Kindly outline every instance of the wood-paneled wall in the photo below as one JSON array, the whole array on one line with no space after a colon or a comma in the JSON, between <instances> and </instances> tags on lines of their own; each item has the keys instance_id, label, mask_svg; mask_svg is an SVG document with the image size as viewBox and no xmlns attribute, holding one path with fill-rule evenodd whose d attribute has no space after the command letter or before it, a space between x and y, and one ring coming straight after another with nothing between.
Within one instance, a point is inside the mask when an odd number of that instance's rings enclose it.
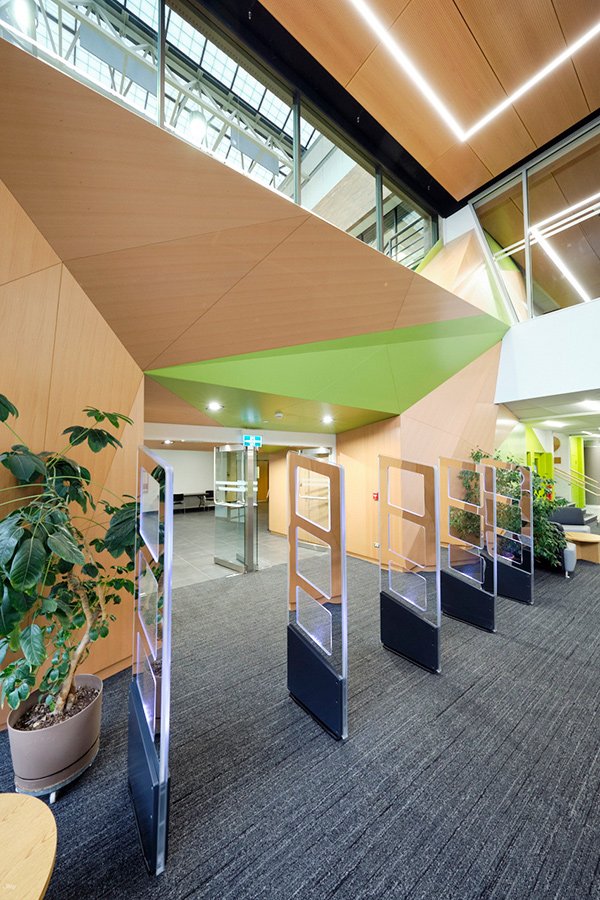
<instances>
[{"instance_id":1,"label":"wood-paneled wall","mask_svg":"<svg viewBox=\"0 0 600 900\"><path fill-rule=\"evenodd\" d=\"M378 455L382 454L437 466L439 456L468 457L470 450L478 447L493 452L498 407L493 403L500 349L498 345L492 348L409 409L401 416L337 435L337 461L345 467L346 499L346 544L348 554L377 561L378 551L374 544L379 541L378 504L373 498L373 493L378 492Z\"/></svg>"},{"instance_id":2,"label":"wood-paneled wall","mask_svg":"<svg viewBox=\"0 0 600 900\"><path fill-rule=\"evenodd\" d=\"M85 422L80 410L89 405L130 415L135 421L122 435L123 450L107 449L97 456L83 447L71 454L91 470L98 496L109 491L118 495L135 493L136 473L135 453L137 445L143 442L143 376L140 369L47 242L4 185L0 182L0 389L19 409L20 416L15 425L20 437L35 450L59 449L66 444L62 432L66 426ZM95 645L84 670L106 675L130 665L132 603L126 601L116 609L117 617L109 637ZM0 452L8 449L17 439L4 427L0 427ZM0 488L15 482L8 471L0 466ZM7 708L0 713L0 727L6 720Z\"/></svg>"},{"instance_id":3,"label":"wood-paneled wall","mask_svg":"<svg viewBox=\"0 0 600 900\"><path fill-rule=\"evenodd\" d=\"M275 534L287 535L287 451L269 454L269 530Z\"/></svg>"},{"instance_id":4,"label":"wood-paneled wall","mask_svg":"<svg viewBox=\"0 0 600 900\"><path fill-rule=\"evenodd\" d=\"M379 492L378 458L380 454L436 466L440 456L468 458L471 450L479 447L491 453L495 448L496 429L499 407L493 402L501 348L499 344L485 353L410 408L402 415L337 435L337 461L345 470L346 526L346 548L350 555L374 561L378 560L379 524L379 505L372 495ZM287 534L286 459L283 453L270 455L270 482L269 527L274 533Z\"/></svg>"}]
</instances>

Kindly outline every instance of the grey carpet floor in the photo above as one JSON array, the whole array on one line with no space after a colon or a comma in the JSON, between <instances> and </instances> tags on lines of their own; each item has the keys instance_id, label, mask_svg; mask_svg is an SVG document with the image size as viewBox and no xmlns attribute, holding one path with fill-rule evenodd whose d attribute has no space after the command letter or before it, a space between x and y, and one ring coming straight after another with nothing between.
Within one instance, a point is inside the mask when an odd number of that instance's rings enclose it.
<instances>
[{"instance_id":1,"label":"grey carpet floor","mask_svg":"<svg viewBox=\"0 0 600 900\"><path fill-rule=\"evenodd\" d=\"M412 900L576 900L600 896L600 762L600 567L580 562L572 580L548 573L536 574L536 606L499 599L497 634L489 634L445 617L442 624L442 675L433 675L380 648L378 632L378 571L376 566L349 558L349 741L337 744L289 699L286 690L285 625L286 567L278 566L252 575L177 589L174 598L174 652L171 760L172 784L170 854L166 873L155 879L145 874L126 788L127 672L106 680L101 751L95 763L54 805L59 837L56 866L47 895L48 900L112 898L206 898L210 900L408 898ZM13 789L7 735L0 733L0 792Z\"/></svg>"}]
</instances>

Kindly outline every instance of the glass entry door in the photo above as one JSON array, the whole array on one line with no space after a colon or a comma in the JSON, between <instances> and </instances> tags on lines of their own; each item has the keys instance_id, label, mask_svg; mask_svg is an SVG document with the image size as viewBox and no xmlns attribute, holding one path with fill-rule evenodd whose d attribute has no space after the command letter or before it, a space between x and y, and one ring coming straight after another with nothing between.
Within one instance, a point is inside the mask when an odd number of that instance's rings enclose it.
<instances>
[{"instance_id":1,"label":"glass entry door","mask_svg":"<svg viewBox=\"0 0 600 900\"><path fill-rule=\"evenodd\" d=\"M214 491L215 513L215 563L242 573L255 571L257 567L258 551L256 461L256 450L249 448L226 449L214 448L214 468L215 478Z\"/></svg>"}]
</instances>

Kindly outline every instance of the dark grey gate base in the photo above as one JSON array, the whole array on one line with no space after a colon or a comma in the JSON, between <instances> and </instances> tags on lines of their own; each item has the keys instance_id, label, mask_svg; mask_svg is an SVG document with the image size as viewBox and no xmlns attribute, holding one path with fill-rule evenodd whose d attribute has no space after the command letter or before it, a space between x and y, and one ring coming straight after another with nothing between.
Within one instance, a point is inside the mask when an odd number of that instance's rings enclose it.
<instances>
[{"instance_id":1,"label":"dark grey gate base","mask_svg":"<svg viewBox=\"0 0 600 900\"><path fill-rule=\"evenodd\" d=\"M491 632L496 632L495 619L495 600L494 596L457 578L449 572L441 571L441 609L444 614Z\"/></svg>"},{"instance_id":2,"label":"dark grey gate base","mask_svg":"<svg viewBox=\"0 0 600 900\"><path fill-rule=\"evenodd\" d=\"M135 683L131 682L129 688L128 784L136 823L146 866L150 874L156 874L159 782L158 767L154 745L150 734L138 689Z\"/></svg>"},{"instance_id":3,"label":"dark grey gate base","mask_svg":"<svg viewBox=\"0 0 600 900\"><path fill-rule=\"evenodd\" d=\"M498 577L498 592L501 596L521 602L529 605L533 604L532 577L531 573L509 565L504 564L499 561L497 569Z\"/></svg>"},{"instance_id":4,"label":"dark grey gate base","mask_svg":"<svg viewBox=\"0 0 600 900\"><path fill-rule=\"evenodd\" d=\"M288 666L288 689L291 697L317 721L326 731L339 740L344 738L344 716L346 701L346 681L303 634L294 625L288 625L287 632Z\"/></svg>"},{"instance_id":5,"label":"dark grey gate base","mask_svg":"<svg viewBox=\"0 0 600 900\"><path fill-rule=\"evenodd\" d=\"M504 563L498 557L497 574L497 592L501 596L521 602L529 605L533 604L533 581L531 573L528 569ZM492 571L492 562L491 557L484 553L484 558L490 563L486 567L485 579L483 587L488 591L493 590ZM524 564L530 565L530 559L524 557Z\"/></svg>"},{"instance_id":6,"label":"dark grey gate base","mask_svg":"<svg viewBox=\"0 0 600 900\"><path fill-rule=\"evenodd\" d=\"M381 641L384 647L431 671L438 673L441 671L440 646L440 628L427 621L391 596L385 591L380 592L380 627Z\"/></svg>"}]
</instances>

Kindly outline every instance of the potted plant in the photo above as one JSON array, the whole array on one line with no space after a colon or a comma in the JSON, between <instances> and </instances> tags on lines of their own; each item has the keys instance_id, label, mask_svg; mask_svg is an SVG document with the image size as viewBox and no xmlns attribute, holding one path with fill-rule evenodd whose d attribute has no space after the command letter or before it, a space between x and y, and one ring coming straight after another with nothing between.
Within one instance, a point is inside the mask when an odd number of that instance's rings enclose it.
<instances>
[{"instance_id":1,"label":"potted plant","mask_svg":"<svg viewBox=\"0 0 600 900\"><path fill-rule=\"evenodd\" d=\"M132 577L135 537L135 501L113 503L103 500L97 506L90 489L92 485L90 471L65 454L84 442L95 453L122 446L113 433L97 426L107 423L115 429L132 420L120 414L104 412L91 407L84 410L91 422L66 428L67 446L61 451L34 453L20 438L7 419L19 417L17 408L0 394L0 420L19 441L0 457L0 462L15 476L20 496L14 500L15 487L3 489L10 494L0 507L8 511L0 521L0 704L9 703L8 728L17 789L33 794L49 793L76 777L94 759L99 743L101 680L95 676L76 674L94 642L107 636L114 617L110 607L121 602L120 591L133 591ZM111 563L105 551L117 560L125 553L125 561ZM38 690L33 690L41 673Z\"/></svg>"},{"instance_id":2,"label":"potted plant","mask_svg":"<svg viewBox=\"0 0 600 900\"><path fill-rule=\"evenodd\" d=\"M541 476L532 470L533 532L534 563L554 569L563 569L563 552L566 547L566 540L563 529L557 528L551 518L552 512L558 507L566 505L566 500L554 498L554 481L550 478ZM518 497L520 478L518 472L498 470L497 476L501 479L501 492L506 496ZM520 519L514 508L508 508L500 514L498 525L510 531L518 531L519 522L514 526L511 520L516 515ZM490 458L489 454L478 448L470 453L471 457L477 463L486 458ZM516 465L521 465L518 459L509 457L508 461ZM512 486L516 489L514 493L510 492ZM494 458L499 458L496 454Z\"/></svg>"}]
</instances>

